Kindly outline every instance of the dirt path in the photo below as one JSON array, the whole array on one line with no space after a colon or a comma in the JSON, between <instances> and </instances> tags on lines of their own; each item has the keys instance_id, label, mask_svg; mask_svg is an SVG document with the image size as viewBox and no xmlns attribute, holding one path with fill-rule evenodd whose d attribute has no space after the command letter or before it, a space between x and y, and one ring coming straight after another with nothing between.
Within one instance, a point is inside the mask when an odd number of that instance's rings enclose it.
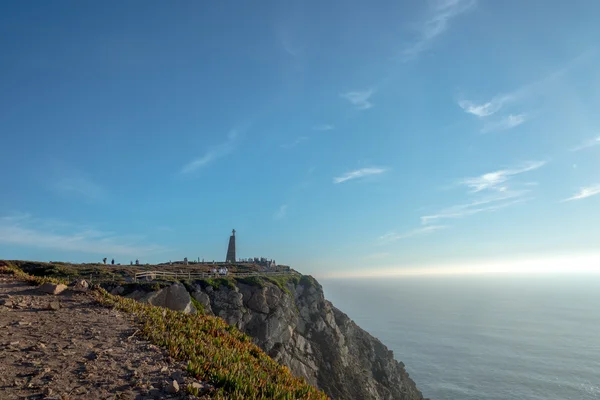
<instances>
[{"instance_id":1,"label":"dirt path","mask_svg":"<svg viewBox=\"0 0 600 400\"><path fill-rule=\"evenodd\" d=\"M89 294L74 292L68 290L57 296L40 293L36 289L9 277L0 275L0 396L1 400L16 399L170 399L195 398L184 394L184 385L198 382L188 377L183 371L184 365L173 361L154 345L137 338L135 326L127 315L101 306L94 302ZM49 310L49 304L57 299L60 304L59 310ZM176 394L173 382L174 378L182 388Z\"/></svg>"}]
</instances>

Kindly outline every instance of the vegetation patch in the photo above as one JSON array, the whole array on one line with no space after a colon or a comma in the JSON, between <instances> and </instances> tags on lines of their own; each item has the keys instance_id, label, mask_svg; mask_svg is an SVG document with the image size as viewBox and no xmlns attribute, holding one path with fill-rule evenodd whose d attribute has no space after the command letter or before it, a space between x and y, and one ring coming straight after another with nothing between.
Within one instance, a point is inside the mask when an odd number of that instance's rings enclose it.
<instances>
[{"instance_id":1,"label":"vegetation patch","mask_svg":"<svg viewBox=\"0 0 600 400\"><path fill-rule=\"evenodd\" d=\"M208 286L215 288L213 289L218 289L222 286L226 287L230 289L235 289L235 285L233 279L227 278L204 278L195 280L200 285L203 290Z\"/></svg>"},{"instance_id":2,"label":"vegetation patch","mask_svg":"<svg viewBox=\"0 0 600 400\"><path fill-rule=\"evenodd\" d=\"M209 394L209 398L238 400L253 399L327 399L326 395L308 384L302 379L293 376L287 367L279 365L265 354L260 348L253 344L251 338L225 323L221 318L204 315L191 315L154 306L118 296L113 296L99 286L94 286L94 295L99 303L134 315L140 326L140 335L157 345L167 349L173 358L188 361L188 372L199 380L211 382L217 389ZM28 274L8 263L0 262L0 273L11 273L19 279L38 285L46 282L63 283L58 278L34 276Z\"/></svg>"},{"instance_id":3,"label":"vegetation patch","mask_svg":"<svg viewBox=\"0 0 600 400\"><path fill-rule=\"evenodd\" d=\"M199 314L205 314L205 310L204 305L197 300L190 294L190 298L193 305L196 309Z\"/></svg>"},{"instance_id":4,"label":"vegetation patch","mask_svg":"<svg viewBox=\"0 0 600 400\"><path fill-rule=\"evenodd\" d=\"M259 276L249 276L247 277L236 277L235 280L236 282L244 284L251 286L258 287L262 288L266 286L264 280Z\"/></svg>"},{"instance_id":5,"label":"vegetation patch","mask_svg":"<svg viewBox=\"0 0 600 400\"><path fill-rule=\"evenodd\" d=\"M321 289L321 285L315 280L315 278L309 275L302 275L299 280L299 284L305 287L313 287L317 289Z\"/></svg>"}]
</instances>

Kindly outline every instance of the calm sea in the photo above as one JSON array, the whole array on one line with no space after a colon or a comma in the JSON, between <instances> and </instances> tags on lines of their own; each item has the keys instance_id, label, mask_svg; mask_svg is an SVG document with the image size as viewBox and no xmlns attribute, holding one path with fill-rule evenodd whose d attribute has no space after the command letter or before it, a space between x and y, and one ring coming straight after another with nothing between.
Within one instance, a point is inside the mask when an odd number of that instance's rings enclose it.
<instances>
[{"instance_id":1,"label":"calm sea","mask_svg":"<svg viewBox=\"0 0 600 400\"><path fill-rule=\"evenodd\" d=\"M600 399L600 276L578 277L550 276L476 277L365 279L320 279L328 299L357 323L393 350L396 358L406 364L407 370L425 396L437 400L506 400L510 399L561 400L565 399L584 400Z\"/></svg>"}]
</instances>

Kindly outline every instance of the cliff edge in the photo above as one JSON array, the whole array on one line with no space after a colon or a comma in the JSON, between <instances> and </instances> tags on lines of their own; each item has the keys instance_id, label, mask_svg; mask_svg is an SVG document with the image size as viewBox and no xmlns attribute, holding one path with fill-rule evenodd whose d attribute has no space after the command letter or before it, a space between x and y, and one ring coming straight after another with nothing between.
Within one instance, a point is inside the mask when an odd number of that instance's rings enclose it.
<instances>
[{"instance_id":1,"label":"cliff edge","mask_svg":"<svg viewBox=\"0 0 600 400\"><path fill-rule=\"evenodd\" d=\"M155 300L169 298L165 291L179 293L176 297L181 299L183 286L191 296L189 300L179 300L177 308L194 312L197 307L207 314L221 317L229 324L235 326L253 338L254 342L276 361L289 367L294 375L305 378L307 382L321 389L334 399L359 400L422 400L423 396L404 368L404 364L395 360L392 352L377 339L359 327L346 315L325 299L321 285L313 277L295 275L287 277L258 277L188 281L183 284L177 283L158 291L148 292L139 287L123 295L158 305Z\"/></svg>"}]
</instances>

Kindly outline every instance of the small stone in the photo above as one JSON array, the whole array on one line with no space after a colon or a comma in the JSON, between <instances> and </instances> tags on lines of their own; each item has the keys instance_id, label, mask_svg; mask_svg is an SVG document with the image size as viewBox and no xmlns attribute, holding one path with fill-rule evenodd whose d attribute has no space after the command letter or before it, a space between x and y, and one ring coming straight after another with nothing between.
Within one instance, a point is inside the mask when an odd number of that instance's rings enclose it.
<instances>
[{"instance_id":1,"label":"small stone","mask_svg":"<svg viewBox=\"0 0 600 400\"><path fill-rule=\"evenodd\" d=\"M51 388L47 387L48 388L45 388L43 392L44 394L44 395L48 396L52 395L53 391Z\"/></svg>"},{"instance_id":2,"label":"small stone","mask_svg":"<svg viewBox=\"0 0 600 400\"><path fill-rule=\"evenodd\" d=\"M175 380L174 380L170 382L167 388L167 391L170 393L178 393L180 389L179 386L178 382Z\"/></svg>"},{"instance_id":3,"label":"small stone","mask_svg":"<svg viewBox=\"0 0 600 400\"><path fill-rule=\"evenodd\" d=\"M60 305L59 301L53 301L49 303L48 308L50 310L56 311L60 309Z\"/></svg>"},{"instance_id":4,"label":"small stone","mask_svg":"<svg viewBox=\"0 0 600 400\"><path fill-rule=\"evenodd\" d=\"M193 389L202 390L204 389L204 385L198 382L193 382L191 385Z\"/></svg>"},{"instance_id":5,"label":"small stone","mask_svg":"<svg viewBox=\"0 0 600 400\"><path fill-rule=\"evenodd\" d=\"M82 279L83 280L78 280L74 281L71 285L73 286L73 290L76 291L84 292L88 290L89 289L89 285L88 282Z\"/></svg>"}]
</instances>

